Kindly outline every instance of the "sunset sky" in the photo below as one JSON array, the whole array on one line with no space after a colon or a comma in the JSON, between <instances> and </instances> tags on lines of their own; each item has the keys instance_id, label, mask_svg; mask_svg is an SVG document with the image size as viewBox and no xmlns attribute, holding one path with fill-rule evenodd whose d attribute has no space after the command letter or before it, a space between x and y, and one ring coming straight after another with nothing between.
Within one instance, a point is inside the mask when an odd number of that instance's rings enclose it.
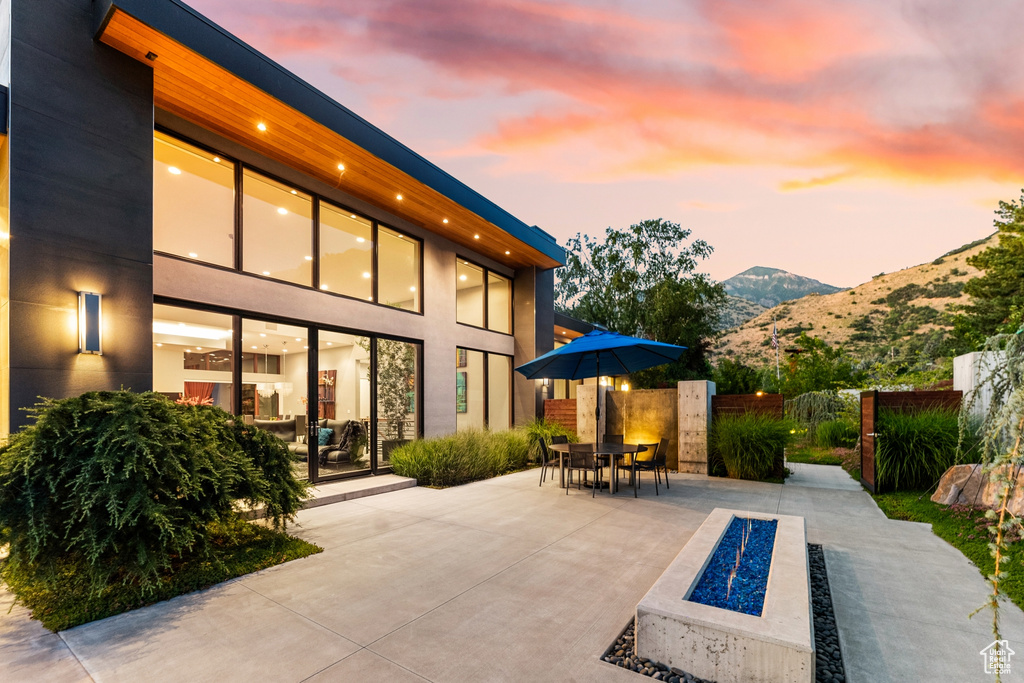
<instances>
[{"instance_id":1,"label":"sunset sky","mask_svg":"<svg viewBox=\"0 0 1024 683\"><path fill-rule=\"evenodd\" d=\"M1019 198L1024 182L1024 5L1020 0L872 0L632 0L186 0L191 6L528 223L539 225L562 243L577 232L603 236L603 230L657 217L679 222L716 248L703 270L720 280L756 265L774 266L840 286L853 286L877 274L920 263L990 233L996 201Z\"/></svg>"}]
</instances>

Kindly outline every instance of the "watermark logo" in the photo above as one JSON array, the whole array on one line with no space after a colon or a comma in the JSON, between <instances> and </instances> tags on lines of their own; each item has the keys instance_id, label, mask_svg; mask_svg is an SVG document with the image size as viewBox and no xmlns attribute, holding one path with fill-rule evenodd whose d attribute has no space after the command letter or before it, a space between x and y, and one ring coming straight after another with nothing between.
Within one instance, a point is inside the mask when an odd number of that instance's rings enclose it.
<instances>
[{"instance_id":1,"label":"watermark logo","mask_svg":"<svg viewBox=\"0 0 1024 683\"><path fill-rule=\"evenodd\" d=\"M1010 674L1010 658L1016 653L1010 648L1007 640L996 640L979 652L984 658L984 669L986 674Z\"/></svg>"}]
</instances>

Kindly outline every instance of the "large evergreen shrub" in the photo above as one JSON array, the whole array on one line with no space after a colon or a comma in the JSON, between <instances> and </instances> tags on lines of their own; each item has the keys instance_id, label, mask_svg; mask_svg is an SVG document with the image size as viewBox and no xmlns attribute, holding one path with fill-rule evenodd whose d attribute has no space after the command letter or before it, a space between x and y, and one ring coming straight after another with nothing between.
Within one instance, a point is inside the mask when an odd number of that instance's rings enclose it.
<instances>
[{"instance_id":1,"label":"large evergreen shrub","mask_svg":"<svg viewBox=\"0 0 1024 683\"><path fill-rule=\"evenodd\" d=\"M10 543L8 569L43 579L57 578L58 567L73 566L88 573L97 589L113 580L142 586L155 585L159 572L171 566L172 559L206 552L208 525L234 517L238 501L251 507L262 506L275 526L281 526L299 510L309 484L295 479L291 470L292 456L282 441L268 433L240 423L217 407L178 405L158 393L89 392L76 398L45 400L34 409L35 424L12 436L8 444L0 449L0 545Z\"/></svg>"},{"instance_id":2,"label":"large evergreen shrub","mask_svg":"<svg viewBox=\"0 0 1024 683\"><path fill-rule=\"evenodd\" d=\"M713 420L710 438L712 457L721 461L730 477L745 479L759 480L781 475L784 461L784 449L792 438L792 424L788 421L765 415L747 413L739 415L724 415Z\"/></svg>"}]
</instances>

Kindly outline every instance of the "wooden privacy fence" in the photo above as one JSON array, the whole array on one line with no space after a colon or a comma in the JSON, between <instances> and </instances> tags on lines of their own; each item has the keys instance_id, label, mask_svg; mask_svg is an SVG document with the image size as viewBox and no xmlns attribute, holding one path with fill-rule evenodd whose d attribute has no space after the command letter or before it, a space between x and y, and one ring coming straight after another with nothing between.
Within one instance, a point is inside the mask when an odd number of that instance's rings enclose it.
<instances>
[{"instance_id":1,"label":"wooden privacy fence","mask_svg":"<svg viewBox=\"0 0 1024 683\"><path fill-rule=\"evenodd\" d=\"M861 392L860 425L861 463L861 483L873 493L882 493L876 490L876 440L879 409L885 409L900 412L914 413L929 409L942 409L959 411L962 399L962 391L924 391L882 392L874 390Z\"/></svg>"},{"instance_id":2,"label":"wooden privacy fence","mask_svg":"<svg viewBox=\"0 0 1024 683\"><path fill-rule=\"evenodd\" d=\"M576 399L548 399L544 401L544 414L545 418L562 426L570 430L574 433L577 433L577 410Z\"/></svg>"},{"instance_id":3,"label":"wooden privacy fence","mask_svg":"<svg viewBox=\"0 0 1024 683\"><path fill-rule=\"evenodd\" d=\"M712 395L712 423L716 417L728 415L740 415L748 413L764 414L782 419L784 415L784 397L780 394L747 394L743 395Z\"/></svg>"}]
</instances>

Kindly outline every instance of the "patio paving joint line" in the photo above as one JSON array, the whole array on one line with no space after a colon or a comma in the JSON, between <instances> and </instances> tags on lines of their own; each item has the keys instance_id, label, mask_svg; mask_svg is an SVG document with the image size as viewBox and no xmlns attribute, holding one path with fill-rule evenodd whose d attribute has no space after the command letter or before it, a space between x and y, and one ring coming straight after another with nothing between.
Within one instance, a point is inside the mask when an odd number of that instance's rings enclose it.
<instances>
[{"instance_id":1,"label":"patio paving joint line","mask_svg":"<svg viewBox=\"0 0 1024 683\"><path fill-rule=\"evenodd\" d=\"M88 678L89 681L93 681L95 683L96 679L92 676L92 672L88 669L71 646L64 637L64 632L62 631L53 634L60 640L64 647L74 658L76 662Z\"/></svg>"},{"instance_id":2,"label":"patio paving joint line","mask_svg":"<svg viewBox=\"0 0 1024 683\"><path fill-rule=\"evenodd\" d=\"M348 642L358 646L361 648L366 647L338 632L308 616L297 611L261 593L243 582L239 584L264 599L329 632Z\"/></svg>"}]
</instances>

